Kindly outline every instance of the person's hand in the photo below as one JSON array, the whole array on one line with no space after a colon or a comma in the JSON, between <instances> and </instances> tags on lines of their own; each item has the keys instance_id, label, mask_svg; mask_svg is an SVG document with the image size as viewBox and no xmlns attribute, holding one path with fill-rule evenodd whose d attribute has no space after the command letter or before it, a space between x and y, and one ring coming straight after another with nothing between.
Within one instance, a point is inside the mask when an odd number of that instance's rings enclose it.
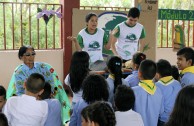
<instances>
[{"instance_id":1,"label":"person's hand","mask_svg":"<svg viewBox=\"0 0 194 126\"><path fill-rule=\"evenodd\" d=\"M77 41L76 37L70 36L68 36L67 39L75 43L76 41L77 43Z\"/></svg>"}]
</instances>

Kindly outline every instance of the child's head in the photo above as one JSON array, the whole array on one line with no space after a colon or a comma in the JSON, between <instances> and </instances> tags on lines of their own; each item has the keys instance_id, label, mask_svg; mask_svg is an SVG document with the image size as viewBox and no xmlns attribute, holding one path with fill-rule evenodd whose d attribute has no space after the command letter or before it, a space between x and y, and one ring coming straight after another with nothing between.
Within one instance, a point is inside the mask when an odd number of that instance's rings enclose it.
<instances>
[{"instance_id":1,"label":"child's head","mask_svg":"<svg viewBox=\"0 0 194 126\"><path fill-rule=\"evenodd\" d=\"M8 122L7 118L4 114L0 112L0 126L8 126Z\"/></svg>"},{"instance_id":2,"label":"child's head","mask_svg":"<svg viewBox=\"0 0 194 126\"><path fill-rule=\"evenodd\" d=\"M0 111L1 111L6 102L6 92L5 88L1 85L0 86Z\"/></svg>"},{"instance_id":3,"label":"child's head","mask_svg":"<svg viewBox=\"0 0 194 126\"><path fill-rule=\"evenodd\" d=\"M94 74L90 74L92 75L89 75L84 79L83 84L83 92L82 97L88 104L92 103L96 101L102 101L100 100L107 101L108 101L109 94L108 91L108 85L104 77L100 75Z\"/></svg>"},{"instance_id":4,"label":"child's head","mask_svg":"<svg viewBox=\"0 0 194 126\"><path fill-rule=\"evenodd\" d=\"M118 111L127 111L131 109L132 109L132 108L134 105L135 100L135 96L133 90L129 87L128 87L125 85L119 85L116 90L115 97L114 96L115 104L115 105Z\"/></svg>"},{"instance_id":5,"label":"child's head","mask_svg":"<svg viewBox=\"0 0 194 126\"><path fill-rule=\"evenodd\" d=\"M26 89L26 91L36 95L41 95L43 91L43 89L45 85L45 81L44 76L38 73L35 73L31 74L27 80L25 85Z\"/></svg>"},{"instance_id":6,"label":"child's head","mask_svg":"<svg viewBox=\"0 0 194 126\"><path fill-rule=\"evenodd\" d=\"M80 90L82 82L83 82L84 78L88 75L89 69L89 56L87 52L83 51L75 51L73 55L71 61L69 73L70 77L70 84L71 88L73 91L74 92L78 92Z\"/></svg>"},{"instance_id":7,"label":"child's head","mask_svg":"<svg viewBox=\"0 0 194 126\"><path fill-rule=\"evenodd\" d=\"M143 53L137 52L139 53L135 53L132 58L132 62L133 66L132 64L134 70L138 70L139 66L142 61L146 59L146 55Z\"/></svg>"},{"instance_id":8,"label":"child's head","mask_svg":"<svg viewBox=\"0 0 194 126\"><path fill-rule=\"evenodd\" d=\"M177 65L179 70L182 70L193 65L194 63L194 50L192 48L188 47L185 47L181 49L177 52Z\"/></svg>"},{"instance_id":9,"label":"child's head","mask_svg":"<svg viewBox=\"0 0 194 126\"><path fill-rule=\"evenodd\" d=\"M158 80L163 77L170 76L172 75L172 70L171 65L168 61L164 59L161 59L156 63L157 67L157 74L156 79Z\"/></svg>"},{"instance_id":10,"label":"child's head","mask_svg":"<svg viewBox=\"0 0 194 126\"><path fill-rule=\"evenodd\" d=\"M141 62L138 73L138 76L140 80L151 80L155 77L156 71L156 63L154 61L150 60L145 60Z\"/></svg>"},{"instance_id":11,"label":"child's head","mask_svg":"<svg viewBox=\"0 0 194 126\"><path fill-rule=\"evenodd\" d=\"M104 102L98 102L100 101L96 102L90 105L83 109L81 113L82 117L82 126L115 126L116 124L116 120L115 115L113 111L113 110L108 103Z\"/></svg>"},{"instance_id":12,"label":"child's head","mask_svg":"<svg viewBox=\"0 0 194 126\"><path fill-rule=\"evenodd\" d=\"M44 90L43 93L39 96L41 100L48 99L52 98L51 97L52 92L51 87L51 85L47 82L45 82Z\"/></svg>"},{"instance_id":13,"label":"child's head","mask_svg":"<svg viewBox=\"0 0 194 126\"><path fill-rule=\"evenodd\" d=\"M172 75L175 80L179 80L179 71L177 67L178 66L172 65L171 67L172 71Z\"/></svg>"},{"instance_id":14,"label":"child's head","mask_svg":"<svg viewBox=\"0 0 194 126\"><path fill-rule=\"evenodd\" d=\"M110 58L107 65L108 67L109 72L114 75L115 80L114 81L114 93L115 91L117 86L121 84L122 84L122 62L121 58L117 57L118 56L114 56Z\"/></svg>"}]
</instances>

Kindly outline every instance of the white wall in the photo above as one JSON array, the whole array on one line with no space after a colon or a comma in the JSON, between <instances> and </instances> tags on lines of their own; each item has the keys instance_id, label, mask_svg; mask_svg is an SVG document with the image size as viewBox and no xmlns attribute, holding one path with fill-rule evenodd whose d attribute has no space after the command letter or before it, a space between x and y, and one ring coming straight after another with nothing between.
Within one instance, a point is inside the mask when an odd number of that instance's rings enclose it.
<instances>
[{"instance_id":1,"label":"white wall","mask_svg":"<svg viewBox=\"0 0 194 126\"><path fill-rule=\"evenodd\" d=\"M13 72L16 67L17 66L23 62L19 60L17 54L18 56L18 50L14 51L0 51L0 84L4 86L7 88ZM36 53L35 61L45 62L51 65L55 70L58 74L60 80L63 82L63 50L37 50Z\"/></svg>"}]
</instances>

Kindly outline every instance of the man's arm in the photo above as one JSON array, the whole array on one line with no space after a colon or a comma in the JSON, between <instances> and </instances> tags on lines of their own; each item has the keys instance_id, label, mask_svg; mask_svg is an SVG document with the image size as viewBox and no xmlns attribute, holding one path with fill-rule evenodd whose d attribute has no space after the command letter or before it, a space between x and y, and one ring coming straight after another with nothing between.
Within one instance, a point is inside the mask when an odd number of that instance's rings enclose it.
<instances>
[{"instance_id":1,"label":"man's arm","mask_svg":"<svg viewBox=\"0 0 194 126\"><path fill-rule=\"evenodd\" d=\"M145 45L145 43L144 39L140 39L139 42L139 44L138 51L143 52L143 49Z\"/></svg>"},{"instance_id":2,"label":"man's arm","mask_svg":"<svg viewBox=\"0 0 194 126\"><path fill-rule=\"evenodd\" d=\"M113 30L110 35L110 40L111 38L110 42L111 40L111 47L112 51L115 56L119 56L116 50L115 44L117 40L117 38L119 35L119 27L117 27L114 29Z\"/></svg>"}]
</instances>

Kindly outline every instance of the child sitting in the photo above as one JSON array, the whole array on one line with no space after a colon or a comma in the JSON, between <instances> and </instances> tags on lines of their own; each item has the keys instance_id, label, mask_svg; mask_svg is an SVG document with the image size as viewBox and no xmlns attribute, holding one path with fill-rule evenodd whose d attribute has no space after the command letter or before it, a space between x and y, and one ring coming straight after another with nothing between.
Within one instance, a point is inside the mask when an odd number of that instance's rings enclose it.
<instances>
[{"instance_id":1,"label":"child sitting","mask_svg":"<svg viewBox=\"0 0 194 126\"><path fill-rule=\"evenodd\" d=\"M136 100L135 101L134 110L140 114L141 115L145 126L157 126L159 115L160 114L164 111L163 104L163 97L160 89L156 87L152 80L155 76L156 72L156 65L153 61L149 60L146 60L142 61L139 67L138 76L140 80L139 85L131 88L134 90Z\"/></svg>"},{"instance_id":2,"label":"child sitting","mask_svg":"<svg viewBox=\"0 0 194 126\"><path fill-rule=\"evenodd\" d=\"M190 85L194 83L194 65L193 67L194 61L194 50L192 48L187 47L180 49L177 53L177 65L179 70L182 70L180 74L181 79L180 80L182 87L187 86L185 85Z\"/></svg>"},{"instance_id":3,"label":"child sitting","mask_svg":"<svg viewBox=\"0 0 194 126\"><path fill-rule=\"evenodd\" d=\"M115 97L115 103L116 109L117 111L115 112L116 120L116 126L144 126L142 118L140 114L133 111L132 109L134 106L135 100L135 96L133 90L125 85L119 85L116 90Z\"/></svg>"},{"instance_id":4,"label":"child sitting","mask_svg":"<svg viewBox=\"0 0 194 126\"><path fill-rule=\"evenodd\" d=\"M172 69L171 65L167 60L161 59L157 62L157 72L155 77L158 82L156 82L156 86L159 87L162 92L164 99L164 111L159 117L159 119L158 126L164 126L164 123L168 122L169 116L173 108L175 100L179 91L180 91L181 87L181 86L180 82L179 82L172 77Z\"/></svg>"}]
</instances>

